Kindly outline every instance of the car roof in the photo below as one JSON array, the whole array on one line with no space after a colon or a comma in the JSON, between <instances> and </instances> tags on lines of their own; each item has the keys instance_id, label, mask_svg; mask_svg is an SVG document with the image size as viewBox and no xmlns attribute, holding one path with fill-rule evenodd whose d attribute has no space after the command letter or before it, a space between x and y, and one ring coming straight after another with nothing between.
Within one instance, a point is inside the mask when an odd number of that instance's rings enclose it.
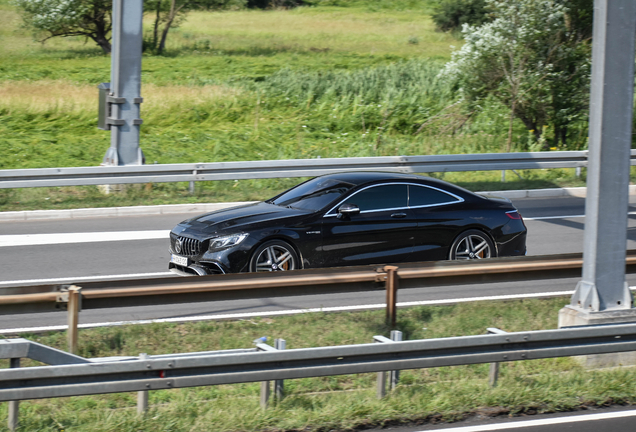
<instances>
[{"instance_id":1,"label":"car roof","mask_svg":"<svg viewBox=\"0 0 636 432\"><path fill-rule=\"evenodd\" d=\"M329 174L320 177L325 178L330 178L353 184L357 186L383 181L410 181L434 187L438 187L452 192L464 195L477 196L472 192L445 181L421 175L389 172L363 171L357 172L348 172Z\"/></svg>"}]
</instances>

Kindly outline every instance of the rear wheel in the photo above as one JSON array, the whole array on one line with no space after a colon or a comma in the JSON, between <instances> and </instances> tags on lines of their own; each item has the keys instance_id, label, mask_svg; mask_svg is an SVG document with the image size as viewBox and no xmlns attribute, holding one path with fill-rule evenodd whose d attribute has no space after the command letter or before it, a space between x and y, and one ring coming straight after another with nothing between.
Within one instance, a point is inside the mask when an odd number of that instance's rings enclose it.
<instances>
[{"instance_id":1,"label":"rear wheel","mask_svg":"<svg viewBox=\"0 0 636 432\"><path fill-rule=\"evenodd\" d=\"M449 258L451 260L459 260L482 259L496 257L496 253L493 242L490 239L486 234L478 230L469 230L458 236L451 247Z\"/></svg>"},{"instance_id":2,"label":"rear wheel","mask_svg":"<svg viewBox=\"0 0 636 432\"><path fill-rule=\"evenodd\" d=\"M250 272L277 271L285 271L294 270L299 268L299 258L293 247L286 242L279 240L273 240L265 243L258 247L253 254L250 263Z\"/></svg>"}]
</instances>

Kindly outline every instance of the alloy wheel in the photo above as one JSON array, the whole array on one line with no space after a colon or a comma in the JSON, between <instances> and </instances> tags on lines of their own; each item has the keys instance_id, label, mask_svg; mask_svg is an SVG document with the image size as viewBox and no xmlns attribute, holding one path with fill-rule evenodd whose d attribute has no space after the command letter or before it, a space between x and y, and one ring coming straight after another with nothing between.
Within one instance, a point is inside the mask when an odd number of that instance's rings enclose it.
<instances>
[{"instance_id":1,"label":"alloy wheel","mask_svg":"<svg viewBox=\"0 0 636 432\"><path fill-rule=\"evenodd\" d=\"M280 244L273 244L265 247L257 254L255 262L255 271L259 272L266 271L284 271L293 270L297 267L294 259L295 253L294 253L286 247Z\"/></svg>"},{"instance_id":2,"label":"alloy wheel","mask_svg":"<svg viewBox=\"0 0 636 432\"><path fill-rule=\"evenodd\" d=\"M491 257L492 253L490 242L484 236L477 234L469 234L460 239L456 244L454 251L454 259L459 260L482 259Z\"/></svg>"}]
</instances>

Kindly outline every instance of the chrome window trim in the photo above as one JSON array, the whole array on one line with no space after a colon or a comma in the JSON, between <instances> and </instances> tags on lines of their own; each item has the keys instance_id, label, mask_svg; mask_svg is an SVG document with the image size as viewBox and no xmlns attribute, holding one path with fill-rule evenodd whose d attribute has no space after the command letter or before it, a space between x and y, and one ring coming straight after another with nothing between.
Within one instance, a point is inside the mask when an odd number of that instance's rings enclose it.
<instances>
[{"instance_id":1,"label":"chrome window trim","mask_svg":"<svg viewBox=\"0 0 636 432\"><path fill-rule=\"evenodd\" d=\"M393 211L407 209L414 209L434 207L458 203L466 201L461 197L450 192L431 186L408 182L388 182L390 183L385 183L370 185L361 189L350 196L342 200L328 211L327 211L323 217L337 217L337 213L331 213L345 201L359 193L373 187L392 185L402 185L422 187L438 191L447 195L452 196L456 200L441 203L417 206L410 207L410 206L395 208L387 208L375 210L369 210L361 211L360 214L365 214L383 211ZM410 198L407 191L407 200Z\"/></svg>"}]
</instances>

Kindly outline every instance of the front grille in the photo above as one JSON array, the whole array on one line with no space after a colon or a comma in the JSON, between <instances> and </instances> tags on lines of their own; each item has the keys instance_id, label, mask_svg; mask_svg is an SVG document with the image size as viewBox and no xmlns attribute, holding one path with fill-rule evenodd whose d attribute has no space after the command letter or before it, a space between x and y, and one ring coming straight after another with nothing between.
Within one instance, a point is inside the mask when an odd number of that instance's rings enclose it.
<instances>
[{"instance_id":1,"label":"front grille","mask_svg":"<svg viewBox=\"0 0 636 432\"><path fill-rule=\"evenodd\" d=\"M201 250L201 245L202 243L198 240L186 237L179 236L173 239L172 249L176 254L186 256L195 256L200 254Z\"/></svg>"}]
</instances>

